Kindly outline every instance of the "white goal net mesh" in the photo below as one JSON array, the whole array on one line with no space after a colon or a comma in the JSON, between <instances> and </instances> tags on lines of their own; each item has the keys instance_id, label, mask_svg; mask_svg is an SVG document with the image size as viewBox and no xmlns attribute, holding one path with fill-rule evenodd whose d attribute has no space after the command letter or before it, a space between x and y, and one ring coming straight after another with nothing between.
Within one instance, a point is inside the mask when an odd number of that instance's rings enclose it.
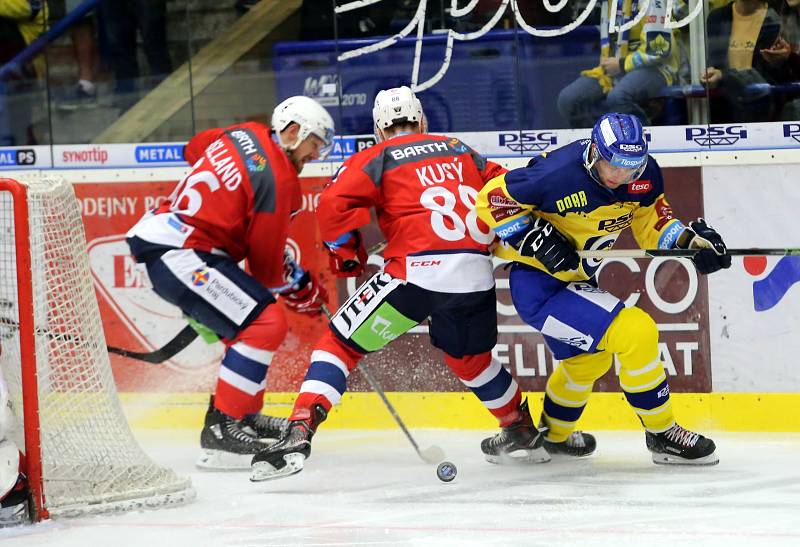
<instances>
[{"instance_id":1,"label":"white goal net mesh","mask_svg":"<svg viewBox=\"0 0 800 547\"><path fill-rule=\"evenodd\" d=\"M11 194L0 186L0 362L9 391L12 408L18 423L22 424L23 409L20 355L35 348L20 347L18 289L32 291L34 311L34 331L39 407L38 423L24 423L24 429L39 427L41 443L44 508L52 515L110 511L149 507L186 501L194 495L189 479L179 477L171 470L156 465L141 449L131 432L117 395L91 275L82 220L72 186L62 178L26 181L30 234L31 273L19 280L16 270L15 220ZM24 435L21 427L18 432L6 432L24 448Z\"/></svg>"}]
</instances>

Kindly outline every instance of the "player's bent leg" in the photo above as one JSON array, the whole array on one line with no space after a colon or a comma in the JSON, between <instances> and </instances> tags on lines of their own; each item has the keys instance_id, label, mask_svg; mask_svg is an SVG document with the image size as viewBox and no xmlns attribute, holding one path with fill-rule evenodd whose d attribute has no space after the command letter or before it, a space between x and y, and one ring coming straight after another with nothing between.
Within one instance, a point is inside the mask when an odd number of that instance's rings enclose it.
<instances>
[{"instance_id":1,"label":"player's bent leg","mask_svg":"<svg viewBox=\"0 0 800 547\"><path fill-rule=\"evenodd\" d=\"M648 314L636 307L622 309L611 324L601 343L604 350L617 354L620 364L620 385L627 399L645 428L646 445L655 463L683 465L712 465L718 463L719 459L715 451L715 443L710 439L681 427L676 423L669 397L669 387L658 347L658 332L656 324Z\"/></svg>"},{"instance_id":2,"label":"player's bent leg","mask_svg":"<svg viewBox=\"0 0 800 547\"><path fill-rule=\"evenodd\" d=\"M221 365L215 394L211 399L201 436L201 454L197 461L198 467L209 469L245 469L249 467L252 456L267 445L276 442L282 435L289 422L285 419L261 415L268 368L275 352L283 340L288 329L283 309L276 305L269 305L232 340L228 341Z\"/></svg>"},{"instance_id":3,"label":"player's bent leg","mask_svg":"<svg viewBox=\"0 0 800 547\"><path fill-rule=\"evenodd\" d=\"M364 354L347 345L329 329L321 338L316 345L311 357L311 363L294 405L285 436L273 446L263 449L253 456L251 463L251 481L257 482L285 477L298 473L303 469L305 460L311 456L311 440L319 424L325 420L330 409L339 402L346 389L347 378Z\"/></svg>"},{"instance_id":4,"label":"player's bent leg","mask_svg":"<svg viewBox=\"0 0 800 547\"><path fill-rule=\"evenodd\" d=\"M592 392L594 382L609 370L612 363L612 355L606 352L582 354L563 360L547 381L545 392L544 405L539 426L545 435L545 447L550 454L556 454L580 457L592 454L596 448L596 440L593 435L574 429L585 407Z\"/></svg>"},{"instance_id":5,"label":"player's bent leg","mask_svg":"<svg viewBox=\"0 0 800 547\"><path fill-rule=\"evenodd\" d=\"M311 439L333 405L337 404L346 390L348 376L366 353L378 350L409 330L427 316L429 312L424 299L419 297L420 288L379 272L359 287L351 298L341 306L331 318L330 330L322 336L311 355L311 362L294 406L286 436L278 443L261 451L253 457L251 478L254 482L283 477L300 472L311 451ZM422 305L408 307L407 302L420 302Z\"/></svg>"},{"instance_id":6,"label":"player's bent leg","mask_svg":"<svg viewBox=\"0 0 800 547\"><path fill-rule=\"evenodd\" d=\"M550 460L547 453L542 446L542 437L534 425L527 407L527 402L523 406L520 388L509 372L497 360L492 358L491 351L475 355L469 355L458 358L445 353L445 361L448 366L498 420L502 432L482 441L481 448L487 460L492 463L542 463Z\"/></svg>"}]
</instances>

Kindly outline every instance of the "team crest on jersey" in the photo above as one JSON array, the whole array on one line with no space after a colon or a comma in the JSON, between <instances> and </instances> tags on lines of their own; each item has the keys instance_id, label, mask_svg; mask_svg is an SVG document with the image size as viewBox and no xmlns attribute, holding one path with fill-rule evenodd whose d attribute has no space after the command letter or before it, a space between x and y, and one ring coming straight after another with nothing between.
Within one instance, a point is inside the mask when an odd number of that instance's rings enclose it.
<instances>
[{"instance_id":1,"label":"team crest on jersey","mask_svg":"<svg viewBox=\"0 0 800 547\"><path fill-rule=\"evenodd\" d=\"M210 273L208 267L199 268L192 273L192 284L199 287L203 286L209 281Z\"/></svg>"},{"instance_id":2,"label":"team crest on jersey","mask_svg":"<svg viewBox=\"0 0 800 547\"><path fill-rule=\"evenodd\" d=\"M451 148L458 152L463 153L467 152L467 148L465 144L455 138L451 138L448 143Z\"/></svg>"},{"instance_id":3,"label":"team crest on jersey","mask_svg":"<svg viewBox=\"0 0 800 547\"><path fill-rule=\"evenodd\" d=\"M267 159L263 155L259 153L255 153L247 157L246 162L247 168L249 172L260 172L264 171L267 167Z\"/></svg>"},{"instance_id":4,"label":"team crest on jersey","mask_svg":"<svg viewBox=\"0 0 800 547\"><path fill-rule=\"evenodd\" d=\"M674 219L673 211L670 206L663 197L657 200L655 204L655 208L658 219L654 227L655 230L659 231L670 221Z\"/></svg>"}]
</instances>

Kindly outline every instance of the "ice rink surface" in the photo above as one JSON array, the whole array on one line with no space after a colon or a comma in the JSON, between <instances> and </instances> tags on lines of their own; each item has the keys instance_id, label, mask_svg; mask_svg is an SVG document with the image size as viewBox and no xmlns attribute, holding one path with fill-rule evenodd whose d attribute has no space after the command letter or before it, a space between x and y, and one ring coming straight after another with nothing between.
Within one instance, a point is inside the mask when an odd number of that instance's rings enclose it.
<instances>
[{"instance_id":1,"label":"ice rink surface","mask_svg":"<svg viewBox=\"0 0 800 547\"><path fill-rule=\"evenodd\" d=\"M159 547L332 545L341 546L403 545L420 546L540 546L737 545L800 545L800 434L714 434L721 464L704 468L668 467L652 464L640 432L598 432L598 452L589 458L518 467L500 467L484 462L478 446L486 431L414 431L422 448L436 443L458 467L458 476L451 484L438 481L434 466L422 463L400 431L341 431L322 428L314 441L312 456L301 474L276 481L250 484L248 472L201 472L193 466L197 451L196 432L179 431L168 435L140 434L143 445L156 459L192 477L198 498L190 505L153 511L52 521L23 528L0 530L2 546Z\"/></svg>"}]
</instances>

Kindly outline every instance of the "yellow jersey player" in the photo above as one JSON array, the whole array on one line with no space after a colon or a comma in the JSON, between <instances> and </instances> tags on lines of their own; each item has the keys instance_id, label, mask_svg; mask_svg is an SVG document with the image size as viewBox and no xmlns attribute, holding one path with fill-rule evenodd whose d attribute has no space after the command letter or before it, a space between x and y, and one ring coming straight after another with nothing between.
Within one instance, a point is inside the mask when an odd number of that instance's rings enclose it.
<instances>
[{"instance_id":1,"label":"yellow jersey player","mask_svg":"<svg viewBox=\"0 0 800 547\"><path fill-rule=\"evenodd\" d=\"M721 236L701 218L686 226L674 216L665 196L661 171L655 160L648 155L641 122L632 114L604 114L594 126L591 139L577 141L533 160L526 166L492 179L479 193L476 206L479 217L490 225L502 241L495 254L513 262L509 277L512 300L521 318L539 331L560 364L548 379L541 422L548 429L544 445L549 452L579 456L591 454L597 445L594 436L574 430L596 382L610 367L615 353L620 363L619 385L646 430L646 443L655 463L705 465L718 463L714 441L677 425L670 402L669 387L658 347L658 331L655 321L639 307L625 307L622 301L597 286L595 276L601 261L581 259L576 251L609 249L623 230L629 227L641 248L700 248L693 260L701 275L730 267L731 260ZM483 443L488 461L498 461L498 453L515 451L513 425Z\"/></svg>"}]
</instances>

